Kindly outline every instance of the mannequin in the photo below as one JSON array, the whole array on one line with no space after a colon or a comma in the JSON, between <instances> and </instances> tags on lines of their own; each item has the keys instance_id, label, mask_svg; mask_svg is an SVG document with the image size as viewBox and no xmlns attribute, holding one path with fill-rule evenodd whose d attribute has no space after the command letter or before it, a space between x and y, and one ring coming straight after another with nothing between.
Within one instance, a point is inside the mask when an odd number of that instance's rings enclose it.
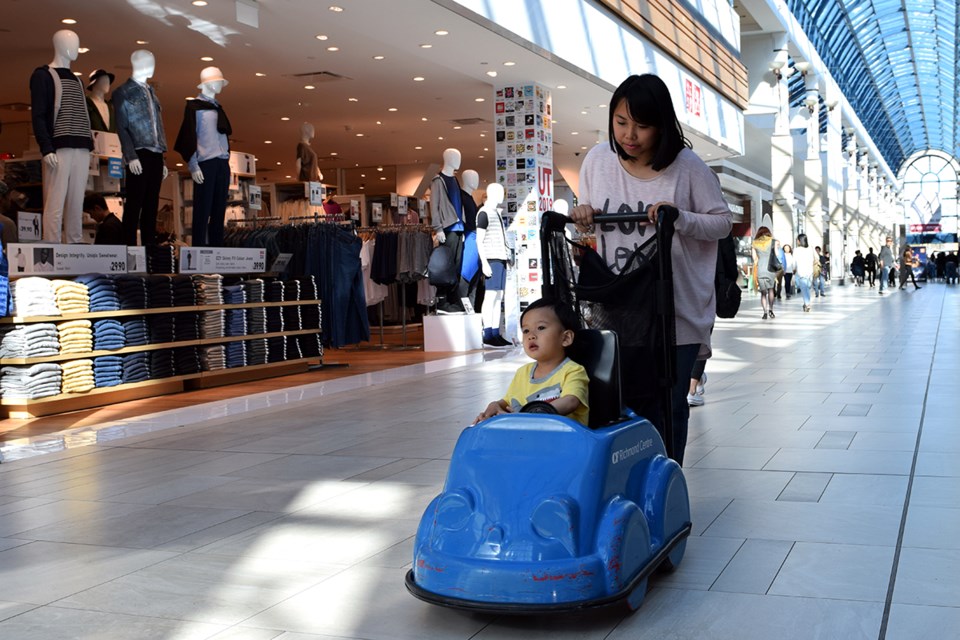
<instances>
[{"instance_id":1,"label":"mannequin","mask_svg":"<svg viewBox=\"0 0 960 640\"><path fill-rule=\"evenodd\" d=\"M177 140L174 146L188 164L192 178L195 182L193 212L193 246L223 246L224 220L230 177L229 159L230 155L229 139L232 129L224 110L216 98L229 83L218 67L206 67L201 71L199 89L201 93L196 99L188 101L185 107L184 117Z\"/></svg>"},{"instance_id":2,"label":"mannequin","mask_svg":"<svg viewBox=\"0 0 960 640\"><path fill-rule=\"evenodd\" d=\"M154 55L146 50L138 50L131 53L132 76L113 93L113 100L123 157L127 166L126 179L127 198L124 204L123 217L124 239L128 246L137 246L137 231L139 227L141 244L145 246L156 244L156 222L161 182L168 174L163 155L167 149L160 104L153 89L147 82L153 76L156 64Z\"/></svg>"},{"instance_id":3,"label":"mannequin","mask_svg":"<svg viewBox=\"0 0 960 640\"><path fill-rule=\"evenodd\" d=\"M463 258L461 266L461 282L458 293L460 297L466 296L470 301L472 306L476 307L477 291L481 280L480 263L477 248L476 222L478 210L473 194L479 188L479 175L475 170L469 169L462 172L461 176L462 182L461 199L463 211L464 233L464 241Z\"/></svg>"},{"instance_id":4,"label":"mannequin","mask_svg":"<svg viewBox=\"0 0 960 640\"><path fill-rule=\"evenodd\" d=\"M298 176L298 180L304 182L318 182L323 180L323 175L318 166L318 160L316 152L310 147L310 141L314 138L315 130L313 125L305 122L301 126L300 130L301 136L301 140L297 147L297 151L296 168Z\"/></svg>"},{"instance_id":5,"label":"mannequin","mask_svg":"<svg viewBox=\"0 0 960 640\"><path fill-rule=\"evenodd\" d=\"M501 307L504 294L506 267L508 253L503 222L499 209L504 199L504 187L497 183L491 183L486 188L487 197L477 216L477 244L482 273L486 279L486 288L481 311L484 330L483 341L484 345L495 348L512 346L512 343L504 339L500 334Z\"/></svg>"},{"instance_id":6,"label":"mannequin","mask_svg":"<svg viewBox=\"0 0 960 640\"><path fill-rule=\"evenodd\" d=\"M54 57L49 64L35 69L30 80L33 131L44 158L42 163L44 209L43 216L43 240L48 242L82 243L82 205L87 179L90 151L94 148L82 83L70 70L71 63L79 56L79 37L73 31L61 30L53 35Z\"/></svg>"},{"instance_id":7,"label":"mannequin","mask_svg":"<svg viewBox=\"0 0 960 640\"><path fill-rule=\"evenodd\" d=\"M453 250L458 268L462 265L464 225L463 220L462 190L454 173L459 169L462 157L459 150L450 147L443 152L443 164L439 174L431 181L431 221L438 242L450 246ZM462 277L461 282L444 291L438 291L438 313L460 313L464 311L461 301Z\"/></svg>"},{"instance_id":8,"label":"mannequin","mask_svg":"<svg viewBox=\"0 0 960 640\"><path fill-rule=\"evenodd\" d=\"M91 124L91 130L116 133L116 126L113 103L105 98L115 78L114 74L108 72L102 69L98 69L90 73L87 89L90 93L86 99L88 112Z\"/></svg>"}]
</instances>

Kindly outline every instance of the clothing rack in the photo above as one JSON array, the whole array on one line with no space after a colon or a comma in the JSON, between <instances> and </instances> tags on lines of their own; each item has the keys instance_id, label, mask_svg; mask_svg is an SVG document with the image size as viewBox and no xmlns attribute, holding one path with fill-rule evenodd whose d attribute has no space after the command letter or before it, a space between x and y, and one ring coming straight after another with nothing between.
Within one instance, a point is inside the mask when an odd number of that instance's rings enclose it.
<instances>
[{"instance_id":1,"label":"clothing rack","mask_svg":"<svg viewBox=\"0 0 960 640\"><path fill-rule=\"evenodd\" d=\"M247 223L251 222L258 223L267 223L276 221L280 221L283 219L279 216L271 216L267 217L251 217L236 219L231 220L230 222L243 223Z\"/></svg>"}]
</instances>

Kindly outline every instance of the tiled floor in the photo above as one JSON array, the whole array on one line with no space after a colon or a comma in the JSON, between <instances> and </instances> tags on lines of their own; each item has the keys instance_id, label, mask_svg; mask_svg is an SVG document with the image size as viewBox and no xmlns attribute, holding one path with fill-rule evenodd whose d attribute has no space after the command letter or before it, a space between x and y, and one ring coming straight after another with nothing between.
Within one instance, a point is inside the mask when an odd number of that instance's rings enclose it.
<instances>
[{"instance_id":1,"label":"tiled floor","mask_svg":"<svg viewBox=\"0 0 960 640\"><path fill-rule=\"evenodd\" d=\"M949 638L960 625L960 393L960 289L933 284L882 297L867 288L839 287L804 314L797 299L784 302L775 321L761 321L756 299L746 300L740 318L717 323L704 406L692 410L686 473L692 500L694 532L679 570L655 578L643 607L632 615L611 611L547 618L502 618L465 614L424 604L408 595L403 585L418 517L441 486L456 435L487 401L501 393L522 355L493 356L477 354L205 405L40 438L5 449L0 473L0 636L6 640L63 638L287 640L330 639L662 639Z\"/></svg>"}]
</instances>

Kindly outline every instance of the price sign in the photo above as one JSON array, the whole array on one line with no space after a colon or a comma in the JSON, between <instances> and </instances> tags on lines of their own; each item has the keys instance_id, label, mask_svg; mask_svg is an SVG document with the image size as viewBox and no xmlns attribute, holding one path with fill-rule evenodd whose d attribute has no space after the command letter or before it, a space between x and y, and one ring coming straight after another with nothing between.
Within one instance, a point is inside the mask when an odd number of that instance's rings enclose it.
<instances>
[{"instance_id":1,"label":"price sign","mask_svg":"<svg viewBox=\"0 0 960 640\"><path fill-rule=\"evenodd\" d=\"M391 193L390 196L390 206L395 207L397 207L399 198L397 193Z\"/></svg>"},{"instance_id":2,"label":"price sign","mask_svg":"<svg viewBox=\"0 0 960 640\"><path fill-rule=\"evenodd\" d=\"M141 246L135 247L127 247L127 273L147 273L146 248Z\"/></svg>"},{"instance_id":3,"label":"price sign","mask_svg":"<svg viewBox=\"0 0 960 640\"><path fill-rule=\"evenodd\" d=\"M382 203L372 203L371 205L372 217L373 222L381 222L383 218L383 207Z\"/></svg>"},{"instance_id":4,"label":"price sign","mask_svg":"<svg viewBox=\"0 0 960 640\"><path fill-rule=\"evenodd\" d=\"M120 158L112 157L108 159L107 170L107 174L109 177L119 179L123 177L123 172L122 159Z\"/></svg>"},{"instance_id":5,"label":"price sign","mask_svg":"<svg viewBox=\"0 0 960 640\"><path fill-rule=\"evenodd\" d=\"M308 198L310 205L319 206L324 203L325 189L322 183L318 182L308 182L306 185L306 197Z\"/></svg>"},{"instance_id":6,"label":"price sign","mask_svg":"<svg viewBox=\"0 0 960 640\"><path fill-rule=\"evenodd\" d=\"M360 220L360 202L357 200L350 200L350 219L356 221Z\"/></svg>"},{"instance_id":7,"label":"price sign","mask_svg":"<svg viewBox=\"0 0 960 640\"><path fill-rule=\"evenodd\" d=\"M262 191L260 186L250 185L248 195L248 208L251 210L260 210L262 206Z\"/></svg>"},{"instance_id":8,"label":"price sign","mask_svg":"<svg viewBox=\"0 0 960 640\"><path fill-rule=\"evenodd\" d=\"M407 196L399 196L398 199L397 209L398 211L398 218L403 219L407 214L408 204L408 200Z\"/></svg>"},{"instance_id":9,"label":"price sign","mask_svg":"<svg viewBox=\"0 0 960 640\"><path fill-rule=\"evenodd\" d=\"M290 262L293 255L292 253L279 253L270 269L271 272L278 273L285 271Z\"/></svg>"},{"instance_id":10,"label":"price sign","mask_svg":"<svg viewBox=\"0 0 960 640\"><path fill-rule=\"evenodd\" d=\"M266 249L226 248L203 247L199 248L183 247L180 251L180 262L179 269L180 273L263 273L266 269Z\"/></svg>"},{"instance_id":11,"label":"price sign","mask_svg":"<svg viewBox=\"0 0 960 640\"><path fill-rule=\"evenodd\" d=\"M42 220L42 213L37 213L20 211L18 214L18 237L21 242L38 242L41 240Z\"/></svg>"},{"instance_id":12,"label":"price sign","mask_svg":"<svg viewBox=\"0 0 960 640\"><path fill-rule=\"evenodd\" d=\"M121 274L127 272L127 247L119 245L89 245L31 244L11 243L8 248L8 254L14 275L79 275L87 273Z\"/></svg>"}]
</instances>

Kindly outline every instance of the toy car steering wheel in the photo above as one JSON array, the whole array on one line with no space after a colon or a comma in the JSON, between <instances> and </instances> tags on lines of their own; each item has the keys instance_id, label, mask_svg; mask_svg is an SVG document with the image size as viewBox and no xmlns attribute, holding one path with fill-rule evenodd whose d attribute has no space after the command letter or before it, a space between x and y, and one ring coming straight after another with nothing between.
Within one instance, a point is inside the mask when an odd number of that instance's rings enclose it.
<instances>
[{"instance_id":1,"label":"toy car steering wheel","mask_svg":"<svg viewBox=\"0 0 960 640\"><path fill-rule=\"evenodd\" d=\"M555 407L551 403L544 401L533 401L526 404L520 409L519 413L527 413L548 414L557 415L558 413Z\"/></svg>"}]
</instances>

